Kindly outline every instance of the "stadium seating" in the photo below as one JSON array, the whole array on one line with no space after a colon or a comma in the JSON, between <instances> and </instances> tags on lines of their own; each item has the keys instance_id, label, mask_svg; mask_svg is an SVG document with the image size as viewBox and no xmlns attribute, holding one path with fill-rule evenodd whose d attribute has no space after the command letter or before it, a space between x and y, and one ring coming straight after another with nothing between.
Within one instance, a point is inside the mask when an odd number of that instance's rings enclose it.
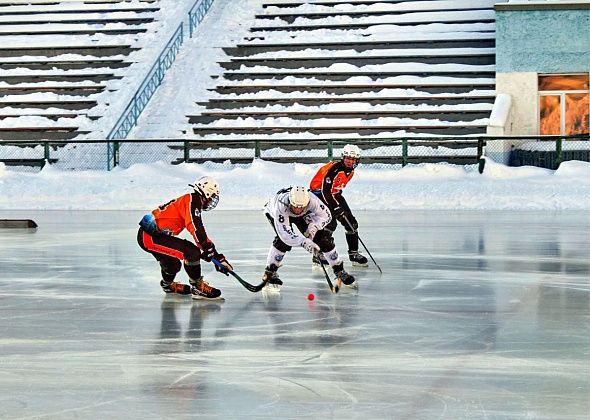
<instances>
[{"instance_id":1,"label":"stadium seating","mask_svg":"<svg viewBox=\"0 0 590 420\"><path fill-rule=\"evenodd\" d=\"M79 139L93 132L97 122L104 114L104 107L111 105L100 99L102 95L116 91L129 73L134 62L133 56L140 48L137 41L145 34L151 31L160 7L158 0L0 0L0 140L56 140ZM99 106L103 107L100 112L92 112Z\"/></svg>"},{"instance_id":2,"label":"stadium seating","mask_svg":"<svg viewBox=\"0 0 590 420\"><path fill-rule=\"evenodd\" d=\"M344 0L307 2L297 1L264 3L247 37L238 45L224 49L229 59L220 64L223 70L208 100L198 102L200 113L187 116L196 139L228 138L234 135L250 135L254 138L304 136L330 138L357 135L363 136L444 135L456 136L485 134L487 122L495 96L495 42L494 1L487 0L459 1L424 1Z\"/></svg>"}]
</instances>

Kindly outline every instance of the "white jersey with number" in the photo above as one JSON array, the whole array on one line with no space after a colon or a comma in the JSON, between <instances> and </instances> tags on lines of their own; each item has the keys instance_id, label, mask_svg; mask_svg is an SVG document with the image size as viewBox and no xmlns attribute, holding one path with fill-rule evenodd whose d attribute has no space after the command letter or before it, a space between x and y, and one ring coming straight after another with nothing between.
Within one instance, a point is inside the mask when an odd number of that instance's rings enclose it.
<instances>
[{"instance_id":1,"label":"white jersey with number","mask_svg":"<svg viewBox=\"0 0 590 420\"><path fill-rule=\"evenodd\" d=\"M266 203L264 211L273 218L275 229L280 239L286 244L293 247L300 246L306 238L303 234L296 233L291 224L290 218L303 217L308 226L312 224L316 226L319 231L331 222L331 213L324 203L315 195L310 193L310 201L306 211L299 215L294 214L290 209L289 202L289 190L281 190Z\"/></svg>"}]
</instances>

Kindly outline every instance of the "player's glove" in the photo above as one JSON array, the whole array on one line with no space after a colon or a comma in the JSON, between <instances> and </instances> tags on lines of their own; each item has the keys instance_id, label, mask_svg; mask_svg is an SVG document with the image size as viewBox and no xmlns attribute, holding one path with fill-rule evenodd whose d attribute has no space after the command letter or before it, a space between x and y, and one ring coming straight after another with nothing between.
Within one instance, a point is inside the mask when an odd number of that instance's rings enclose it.
<instances>
[{"instance_id":1,"label":"player's glove","mask_svg":"<svg viewBox=\"0 0 590 420\"><path fill-rule=\"evenodd\" d=\"M217 253L216 253L213 258L218 261L221 265L222 266L215 264L215 267L216 271L220 272L226 275L227 276L229 276L229 271L227 270L233 270L233 266L229 263L223 254Z\"/></svg>"},{"instance_id":2,"label":"player's glove","mask_svg":"<svg viewBox=\"0 0 590 420\"><path fill-rule=\"evenodd\" d=\"M320 249L318 245L310 239L306 238L302 243L301 245L304 249L310 253L314 254L314 251L319 251Z\"/></svg>"},{"instance_id":3,"label":"player's glove","mask_svg":"<svg viewBox=\"0 0 590 420\"><path fill-rule=\"evenodd\" d=\"M201 258L207 262L211 262L211 259L215 256L216 252L214 244L211 242L207 242L203 247L201 255Z\"/></svg>"},{"instance_id":4,"label":"player's glove","mask_svg":"<svg viewBox=\"0 0 590 420\"><path fill-rule=\"evenodd\" d=\"M332 211L334 218L335 218L339 220L343 217L345 213L345 209L344 208L337 206L339 207L335 207Z\"/></svg>"}]
</instances>

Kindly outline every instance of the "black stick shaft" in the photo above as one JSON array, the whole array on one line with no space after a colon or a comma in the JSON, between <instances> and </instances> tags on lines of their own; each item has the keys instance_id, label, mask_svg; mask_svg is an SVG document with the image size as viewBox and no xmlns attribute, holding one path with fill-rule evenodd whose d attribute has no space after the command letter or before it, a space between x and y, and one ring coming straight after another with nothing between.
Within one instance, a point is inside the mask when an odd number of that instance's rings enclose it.
<instances>
[{"instance_id":1,"label":"black stick shaft","mask_svg":"<svg viewBox=\"0 0 590 420\"><path fill-rule=\"evenodd\" d=\"M258 285L253 285L249 283L243 279L236 273L232 270L227 269L226 267L217 260L215 259L210 260L216 265L220 267L222 267L230 274L235 278L239 281L238 282L248 290L254 293L259 292L266 285L266 281L264 281Z\"/></svg>"},{"instance_id":2,"label":"black stick shaft","mask_svg":"<svg viewBox=\"0 0 590 420\"><path fill-rule=\"evenodd\" d=\"M349 229L355 233L363 247L373 262L380 272L382 274L382 270L378 264L375 260L363 241L362 240L359 235L357 230L353 229L352 225L349 221L345 214L343 217L344 219L348 225Z\"/></svg>"},{"instance_id":3,"label":"black stick shaft","mask_svg":"<svg viewBox=\"0 0 590 420\"><path fill-rule=\"evenodd\" d=\"M323 271L325 275L326 280L332 293L336 294L339 290L339 286L338 285L334 286L328 274L324 264L318 252L317 256Z\"/></svg>"}]
</instances>

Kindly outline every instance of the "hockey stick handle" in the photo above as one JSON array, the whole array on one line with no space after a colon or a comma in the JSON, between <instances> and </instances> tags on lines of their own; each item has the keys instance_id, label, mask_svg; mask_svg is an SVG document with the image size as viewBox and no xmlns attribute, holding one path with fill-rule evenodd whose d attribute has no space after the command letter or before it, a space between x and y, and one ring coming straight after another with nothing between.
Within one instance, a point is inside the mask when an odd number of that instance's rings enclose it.
<instances>
[{"instance_id":1,"label":"hockey stick handle","mask_svg":"<svg viewBox=\"0 0 590 420\"><path fill-rule=\"evenodd\" d=\"M229 269L217 260L213 258L211 261L217 266L225 270L235 278L243 286L248 290L254 293L259 292L267 283L264 281L258 285L253 285L249 283L243 279L236 273L232 270Z\"/></svg>"},{"instance_id":2,"label":"hockey stick handle","mask_svg":"<svg viewBox=\"0 0 590 420\"><path fill-rule=\"evenodd\" d=\"M360 242L367 253L373 262L380 272L381 273L383 273L381 268L375 260L358 233L358 230L354 229L352 225L348 219L346 215L342 215L343 218L348 225L349 229L354 233L356 234Z\"/></svg>"}]
</instances>

